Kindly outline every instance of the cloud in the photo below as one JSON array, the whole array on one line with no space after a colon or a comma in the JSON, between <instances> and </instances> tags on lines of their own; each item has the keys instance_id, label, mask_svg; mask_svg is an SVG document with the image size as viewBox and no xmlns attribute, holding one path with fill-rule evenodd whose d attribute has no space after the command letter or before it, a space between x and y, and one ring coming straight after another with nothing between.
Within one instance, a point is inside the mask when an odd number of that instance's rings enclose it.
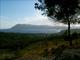
<instances>
[{"instance_id":1,"label":"cloud","mask_svg":"<svg viewBox=\"0 0 80 60\"><path fill-rule=\"evenodd\" d=\"M26 17L18 18L14 18L2 16L0 16L0 28L10 28L15 25L18 24L26 24L39 25L43 25L56 26L68 26L63 24L64 23L55 22L53 19L53 21L49 19L48 18L48 17L41 15L42 12L37 10L34 16ZM74 24L70 26L75 27L79 27L80 25L80 24L75 24L74 26Z\"/></svg>"},{"instance_id":2,"label":"cloud","mask_svg":"<svg viewBox=\"0 0 80 60\"><path fill-rule=\"evenodd\" d=\"M48 25L52 26L56 25L60 26L64 25L64 24L57 22L56 23L53 19L53 21L49 20L47 16L45 16L41 15L42 12L37 10L35 16L30 17L26 17L23 19L25 22L25 24L29 24L38 25Z\"/></svg>"},{"instance_id":3,"label":"cloud","mask_svg":"<svg viewBox=\"0 0 80 60\"><path fill-rule=\"evenodd\" d=\"M77 17L80 18L80 15Z\"/></svg>"},{"instance_id":4,"label":"cloud","mask_svg":"<svg viewBox=\"0 0 80 60\"><path fill-rule=\"evenodd\" d=\"M1 16L0 17L0 29L3 29L10 28L12 25L13 27L16 22L10 18L9 17Z\"/></svg>"}]
</instances>

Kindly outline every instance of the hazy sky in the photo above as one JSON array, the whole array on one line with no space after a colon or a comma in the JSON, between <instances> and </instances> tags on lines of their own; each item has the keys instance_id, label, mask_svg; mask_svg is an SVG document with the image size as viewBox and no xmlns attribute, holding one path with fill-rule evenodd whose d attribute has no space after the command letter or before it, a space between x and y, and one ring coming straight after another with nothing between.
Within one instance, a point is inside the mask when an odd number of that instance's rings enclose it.
<instances>
[{"instance_id":1,"label":"hazy sky","mask_svg":"<svg viewBox=\"0 0 80 60\"><path fill-rule=\"evenodd\" d=\"M38 25L62 25L64 24L60 24L52 22L50 20L49 21L47 17L41 15L41 12L37 10L35 10L34 5L34 3L38 0L0 0L0 29L5 28L9 28L17 24L31 24L35 25L33 24Z\"/></svg>"},{"instance_id":2,"label":"hazy sky","mask_svg":"<svg viewBox=\"0 0 80 60\"><path fill-rule=\"evenodd\" d=\"M0 0L0 28L9 28L15 25L16 24L29 24L42 25L52 25L52 22L48 21L47 17L42 16L40 12L35 10L34 6L34 2L35 4L36 0Z\"/></svg>"}]
</instances>

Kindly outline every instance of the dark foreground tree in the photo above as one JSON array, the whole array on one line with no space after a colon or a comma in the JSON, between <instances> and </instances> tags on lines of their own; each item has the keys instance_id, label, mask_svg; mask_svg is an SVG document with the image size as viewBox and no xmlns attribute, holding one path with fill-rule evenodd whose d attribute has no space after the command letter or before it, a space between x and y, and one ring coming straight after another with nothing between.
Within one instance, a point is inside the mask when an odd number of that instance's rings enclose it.
<instances>
[{"instance_id":1,"label":"dark foreground tree","mask_svg":"<svg viewBox=\"0 0 80 60\"><path fill-rule=\"evenodd\" d=\"M70 26L71 22L72 24L76 23L80 23L80 19L78 19L78 17L80 14L80 0L37 0L40 2L36 3L35 4L35 8L39 9L40 10L45 12L43 14L47 15L48 17L52 18L52 19L65 24L68 24L68 40L71 46L72 44L72 40L70 40Z\"/></svg>"}]
</instances>

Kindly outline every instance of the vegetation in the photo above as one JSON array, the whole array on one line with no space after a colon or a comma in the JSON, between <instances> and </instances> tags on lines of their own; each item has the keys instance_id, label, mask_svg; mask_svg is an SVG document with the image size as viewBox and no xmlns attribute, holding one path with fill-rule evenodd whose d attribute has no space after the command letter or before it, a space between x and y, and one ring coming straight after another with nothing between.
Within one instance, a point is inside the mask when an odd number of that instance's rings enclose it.
<instances>
[{"instance_id":1,"label":"vegetation","mask_svg":"<svg viewBox=\"0 0 80 60\"><path fill-rule=\"evenodd\" d=\"M80 15L79 11L80 12L80 3L79 0L38 0L39 1L39 3L35 3L35 8L36 8L42 11L44 11L44 13L43 14L46 14L49 17L52 18L52 19L57 21L68 25L68 40L70 44L70 46L72 45L72 40L70 39L70 25L72 23L74 24L74 23L80 23L80 18L78 18L78 16L76 16L76 13L77 15ZM40 4L39 4L40 3Z\"/></svg>"},{"instance_id":2,"label":"vegetation","mask_svg":"<svg viewBox=\"0 0 80 60\"><path fill-rule=\"evenodd\" d=\"M61 35L53 34L28 34L14 33L6 33L0 32L0 60L14 60L18 59L19 60L19 58L23 60L21 57L23 57L26 59L24 60L31 58L32 58L32 60L36 59L34 58L39 58L37 59L41 58L43 60L43 58L46 59L45 57L48 57L49 59L49 56L53 56L56 51L61 49L62 50L61 48L56 50L56 48L60 47L61 45L68 46L68 42L63 40L65 39L63 38L65 35L65 33ZM78 36L74 38L73 43L75 47L75 48L80 46L80 34L79 33L75 36ZM73 33L72 35L72 39L73 38L76 33ZM76 46L76 42L77 40L77 44ZM34 57L31 57L32 56Z\"/></svg>"}]
</instances>

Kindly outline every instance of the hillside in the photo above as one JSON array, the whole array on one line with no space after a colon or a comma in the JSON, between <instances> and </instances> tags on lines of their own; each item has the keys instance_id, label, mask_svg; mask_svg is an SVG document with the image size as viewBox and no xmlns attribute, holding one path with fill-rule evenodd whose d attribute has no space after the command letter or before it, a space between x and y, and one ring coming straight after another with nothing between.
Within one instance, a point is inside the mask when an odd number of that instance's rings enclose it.
<instances>
[{"instance_id":1,"label":"hillside","mask_svg":"<svg viewBox=\"0 0 80 60\"><path fill-rule=\"evenodd\" d=\"M75 32L80 33L80 29L71 29L70 32L71 34ZM62 30L58 33L60 34L63 34L66 30Z\"/></svg>"},{"instance_id":2,"label":"hillside","mask_svg":"<svg viewBox=\"0 0 80 60\"><path fill-rule=\"evenodd\" d=\"M18 24L9 29L0 29L0 31L5 32L9 32L22 33L54 33L61 32L59 31L66 28L64 27L57 26L53 26L41 25L32 25L22 24Z\"/></svg>"},{"instance_id":3,"label":"hillside","mask_svg":"<svg viewBox=\"0 0 80 60\"><path fill-rule=\"evenodd\" d=\"M0 32L7 32L20 33L48 33L53 34L51 33L56 33L60 32L60 34L64 33L64 31L68 28L64 26L54 26L40 25L34 25L22 24L18 24L9 29L0 29ZM80 32L80 29L78 28L74 29L76 28L72 29L71 27L71 30L72 32L77 31L75 32Z\"/></svg>"},{"instance_id":4,"label":"hillside","mask_svg":"<svg viewBox=\"0 0 80 60\"><path fill-rule=\"evenodd\" d=\"M80 50L80 37L78 39L77 39L73 41L74 45L75 46L71 47L69 46L67 41L64 41L63 36L59 35L51 34L28 34L14 33L0 33L0 60L36 60L34 59L39 60L47 60L45 59L49 60L53 60L52 59L54 56L54 54L59 54L57 53L60 49L62 51L64 50L62 50L64 46L65 48L64 53L63 51L64 58L68 58L66 57L71 58L69 57L73 55L70 54L74 54L75 58L74 56L75 60L76 59L75 57L77 56L78 59L80 59L79 57L80 57L80 56L79 56L76 55L80 55L79 54ZM76 40L78 41L77 46L76 44ZM80 35L79 33L79 37ZM65 55L66 54L68 55Z\"/></svg>"}]
</instances>

